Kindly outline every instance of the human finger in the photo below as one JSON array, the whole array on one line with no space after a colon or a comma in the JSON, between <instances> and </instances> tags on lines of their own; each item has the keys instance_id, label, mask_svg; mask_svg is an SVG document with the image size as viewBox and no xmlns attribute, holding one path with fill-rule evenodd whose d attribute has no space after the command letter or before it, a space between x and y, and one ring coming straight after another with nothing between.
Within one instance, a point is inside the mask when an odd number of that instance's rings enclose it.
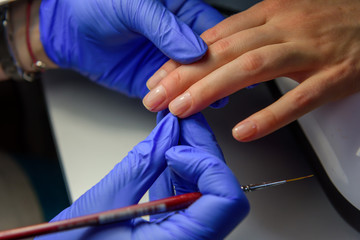
<instances>
[{"instance_id":1,"label":"human finger","mask_svg":"<svg viewBox=\"0 0 360 240\"><path fill-rule=\"evenodd\" d=\"M270 29L263 27L258 27L237 33L225 39L223 39L211 45L207 54L203 59L198 62L188 65L182 65L170 73L167 73L165 69L159 70L165 78L161 79L159 84L147 94L143 100L145 107L151 111L158 111L166 108L170 101L171 101L197 82L226 65L248 52L265 46L280 43L282 36L271 34L269 34ZM228 78L220 77L225 84ZM237 66L232 72L239 69ZM158 77L155 81L159 81ZM207 91L211 89L206 89Z\"/></svg>"},{"instance_id":2,"label":"human finger","mask_svg":"<svg viewBox=\"0 0 360 240\"><path fill-rule=\"evenodd\" d=\"M308 78L295 88L284 95L274 103L247 118L238 124L233 129L233 135L236 140L245 142L255 140L267 135L295 120L314 109L332 100L336 100L339 96L342 86L335 84L331 84L339 75L339 68L333 68L324 70Z\"/></svg>"},{"instance_id":3,"label":"human finger","mask_svg":"<svg viewBox=\"0 0 360 240\"><path fill-rule=\"evenodd\" d=\"M189 26L193 31L200 35L205 31L214 26L218 23L224 19L224 18L218 11L208 4L202 1L196 0L165 0L163 4L183 22Z\"/></svg>"},{"instance_id":4,"label":"human finger","mask_svg":"<svg viewBox=\"0 0 360 240\"><path fill-rule=\"evenodd\" d=\"M178 138L179 128L177 119L169 113L155 128L146 139L134 147L123 160L119 163L98 183L84 194L69 207L56 216L52 221L58 221L109 210L136 204L155 180L166 167L165 152L170 148L178 143ZM67 231L63 233L55 233L38 239L103 239L106 234L108 239L116 239L120 236L126 236L130 234L131 224L135 220L125 221L126 222L112 224L112 227L99 227L95 229L91 227Z\"/></svg>"},{"instance_id":5,"label":"human finger","mask_svg":"<svg viewBox=\"0 0 360 240\"><path fill-rule=\"evenodd\" d=\"M197 187L203 195L202 197L185 210L171 216L168 219L156 224L161 228L165 229L176 236L183 236L183 239L194 239L200 238L223 239L247 214L249 210L249 204L235 177L225 163L211 154L203 150L186 146L178 146L172 148L167 151L166 156L168 165L171 170L190 184Z\"/></svg>"},{"instance_id":6,"label":"human finger","mask_svg":"<svg viewBox=\"0 0 360 240\"><path fill-rule=\"evenodd\" d=\"M179 143L181 145L191 146L205 151L211 154L224 161L224 157L220 147L217 142L216 138L205 118L200 112L185 119L181 119L179 123L180 124ZM173 188L173 184L176 188L176 194L180 194L185 193L190 191L190 189L194 190L193 188L189 188L189 185L183 183L183 181L179 179L174 175L166 169L164 173L159 177L150 189L150 200L156 200L162 198L168 197L174 195ZM157 115L161 117L161 112ZM156 215L155 218L159 218Z\"/></svg>"},{"instance_id":7,"label":"human finger","mask_svg":"<svg viewBox=\"0 0 360 240\"><path fill-rule=\"evenodd\" d=\"M180 133L179 135L180 145L192 146L198 149L201 149L211 154L224 161L224 157L220 147L212 130L206 120L203 114L198 113L180 120Z\"/></svg>"},{"instance_id":8,"label":"human finger","mask_svg":"<svg viewBox=\"0 0 360 240\"><path fill-rule=\"evenodd\" d=\"M200 113L194 115L180 121L180 125L179 144L182 145L191 146L205 151L210 153L220 159L224 161L223 154L218 144L215 136L207 122L204 116ZM190 185L182 180L175 175L167 168L159 177L150 188L149 195L150 201L156 200L172 196L175 194L174 187L176 188L176 194L181 194L194 191L198 191L197 190L196 186ZM151 220L160 219L168 214L159 214L157 215L151 216ZM158 115L158 119L161 119L164 113L168 111L161 111Z\"/></svg>"},{"instance_id":9,"label":"human finger","mask_svg":"<svg viewBox=\"0 0 360 240\"><path fill-rule=\"evenodd\" d=\"M174 189L171 174L168 168L167 167L164 171L156 180L151 186L149 190L149 201L152 201L169 197L174 196ZM169 113L168 109L161 111L157 114L157 118L155 122L160 123L164 117L166 117ZM151 215L149 220L153 221L157 219L161 219L167 215L167 213L162 214Z\"/></svg>"},{"instance_id":10,"label":"human finger","mask_svg":"<svg viewBox=\"0 0 360 240\"><path fill-rule=\"evenodd\" d=\"M258 8L257 6L246 11L239 13L228 18L222 21L212 28L211 28L206 31L201 35L202 39L206 42L206 44L210 45L220 40L228 37L236 33L243 31L247 29L254 28L263 25L266 21L265 15L259 14L259 11L263 11L262 8ZM150 90L156 86L161 80L178 67L181 65L172 60L170 60L166 63L148 80L147 85ZM258 34L258 35L248 39L250 40L244 39L243 43L244 42L251 42L263 36L263 34Z\"/></svg>"},{"instance_id":11,"label":"human finger","mask_svg":"<svg viewBox=\"0 0 360 240\"><path fill-rule=\"evenodd\" d=\"M123 160L114 167L102 180L83 195L67 209L57 216L54 220L67 219L88 214L99 212L130 205L136 204L155 180L166 167L165 152L172 146L177 145L178 141L179 128L178 121L173 115L169 114L156 127L146 139L134 147Z\"/></svg>"},{"instance_id":12,"label":"human finger","mask_svg":"<svg viewBox=\"0 0 360 240\"><path fill-rule=\"evenodd\" d=\"M208 45L210 45L216 42L221 39L228 37L238 32L260 26L265 24L267 20L266 17L267 15L263 8L261 7L262 3L259 3L245 11L238 13L227 18L219 23L213 27L204 32L201 36Z\"/></svg>"},{"instance_id":13,"label":"human finger","mask_svg":"<svg viewBox=\"0 0 360 240\"><path fill-rule=\"evenodd\" d=\"M175 69L180 66L182 65L173 60L170 60L163 65L147 80L146 85L149 90L151 90L164 78Z\"/></svg>"},{"instance_id":14,"label":"human finger","mask_svg":"<svg viewBox=\"0 0 360 240\"><path fill-rule=\"evenodd\" d=\"M149 201L155 201L161 199L170 197L175 195L174 187L172 177L172 175L168 167L164 171L156 180L151 186L149 190ZM154 221L158 219L161 219L167 216L168 216L169 213L162 213L160 214L150 215L150 221Z\"/></svg>"},{"instance_id":15,"label":"human finger","mask_svg":"<svg viewBox=\"0 0 360 240\"><path fill-rule=\"evenodd\" d=\"M129 4L130 1L118 1L114 6L116 12L123 17L119 20L121 24L125 23L130 29L143 35L147 38L168 57L182 63L188 63L200 59L205 53L207 49L207 46L201 38L186 24L180 20L165 6L158 0L141 0L137 1L133 1ZM131 7L129 12L129 5Z\"/></svg>"},{"instance_id":16,"label":"human finger","mask_svg":"<svg viewBox=\"0 0 360 240\"><path fill-rule=\"evenodd\" d=\"M170 102L168 106L170 111L181 118L186 117L205 108L215 101L231 94L245 87L261 82L273 79L279 76L285 76L289 73L301 71L305 69L312 68L317 59L311 52L300 45L292 43L285 43L281 44L275 44L256 49L248 52L227 64L217 69L202 79L191 86L183 93Z\"/></svg>"},{"instance_id":17,"label":"human finger","mask_svg":"<svg viewBox=\"0 0 360 240\"><path fill-rule=\"evenodd\" d=\"M183 146L190 146L200 150L207 152L220 160L225 161L222 151L220 147L217 142L216 138L213 132L207 122L205 118L201 113L197 113L185 119L180 119L180 139L179 144ZM176 191L176 195L191 192L198 191L197 186L190 184L186 181L177 175L170 171L172 183Z\"/></svg>"},{"instance_id":18,"label":"human finger","mask_svg":"<svg viewBox=\"0 0 360 240\"><path fill-rule=\"evenodd\" d=\"M149 90L153 89L163 78L167 76L167 73L172 71L181 65L173 60L170 60L164 64L161 68L162 69L157 70L147 82L146 85ZM221 108L225 106L229 101L228 97L221 99L212 104L211 107L216 108Z\"/></svg>"}]
</instances>

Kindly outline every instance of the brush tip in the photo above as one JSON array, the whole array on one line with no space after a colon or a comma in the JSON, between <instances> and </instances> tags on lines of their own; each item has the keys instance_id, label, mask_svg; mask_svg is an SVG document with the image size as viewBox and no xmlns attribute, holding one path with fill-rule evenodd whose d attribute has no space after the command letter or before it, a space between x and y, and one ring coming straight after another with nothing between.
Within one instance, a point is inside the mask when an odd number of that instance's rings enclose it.
<instances>
[{"instance_id":1,"label":"brush tip","mask_svg":"<svg viewBox=\"0 0 360 240\"><path fill-rule=\"evenodd\" d=\"M286 180L286 182L291 182L300 180L313 177L315 175L312 174L310 175L309 175L301 177L290 179Z\"/></svg>"}]
</instances>

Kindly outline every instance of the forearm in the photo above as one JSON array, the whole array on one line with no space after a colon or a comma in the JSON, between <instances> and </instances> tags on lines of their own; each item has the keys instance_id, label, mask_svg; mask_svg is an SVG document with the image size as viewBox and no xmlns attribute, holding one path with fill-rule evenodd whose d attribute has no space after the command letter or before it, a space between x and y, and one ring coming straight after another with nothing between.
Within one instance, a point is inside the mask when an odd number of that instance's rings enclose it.
<instances>
[{"instance_id":1,"label":"forearm","mask_svg":"<svg viewBox=\"0 0 360 240\"><path fill-rule=\"evenodd\" d=\"M11 44L11 46L14 56L20 67L24 72L28 72L30 73L38 70L33 66L33 60L30 54L29 47L27 46L26 35L27 11L28 1L17 1L19 2L12 3L9 10L9 16L8 31L13 37ZM31 9L29 25L29 34L30 46L32 50L34 56L36 60L41 61L48 68L55 68L57 67L47 56L43 48L43 46L40 40L39 21L39 12L41 0L34 0L31 6ZM8 78L4 73L4 72L1 68L0 73L0 81Z\"/></svg>"}]
</instances>

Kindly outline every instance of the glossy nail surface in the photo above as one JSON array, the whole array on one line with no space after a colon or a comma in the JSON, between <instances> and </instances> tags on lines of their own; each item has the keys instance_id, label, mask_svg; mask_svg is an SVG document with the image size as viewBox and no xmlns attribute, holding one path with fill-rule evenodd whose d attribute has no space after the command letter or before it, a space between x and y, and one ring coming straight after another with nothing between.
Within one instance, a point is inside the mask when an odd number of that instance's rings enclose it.
<instances>
[{"instance_id":1,"label":"glossy nail surface","mask_svg":"<svg viewBox=\"0 0 360 240\"><path fill-rule=\"evenodd\" d=\"M144 98L143 101L144 106L149 110L151 111L155 109L157 107L166 99L166 95L165 88L161 85L159 85L148 93Z\"/></svg>"},{"instance_id":2,"label":"glossy nail surface","mask_svg":"<svg viewBox=\"0 0 360 240\"><path fill-rule=\"evenodd\" d=\"M169 110L175 115L180 115L184 113L190 107L192 103L192 98L190 93L188 92L185 93L178 97L169 104Z\"/></svg>"},{"instance_id":3,"label":"glossy nail surface","mask_svg":"<svg viewBox=\"0 0 360 240\"><path fill-rule=\"evenodd\" d=\"M243 140L252 136L256 133L257 129L257 126L251 121L245 121L238 126L233 129L233 134L235 138L239 140Z\"/></svg>"},{"instance_id":4,"label":"glossy nail surface","mask_svg":"<svg viewBox=\"0 0 360 240\"><path fill-rule=\"evenodd\" d=\"M149 90L153 89L161 80L167 76L167 72L163 69L161 69L154 73L154 74L147 82L146 84Z\"/></svg>"}]
</instances>

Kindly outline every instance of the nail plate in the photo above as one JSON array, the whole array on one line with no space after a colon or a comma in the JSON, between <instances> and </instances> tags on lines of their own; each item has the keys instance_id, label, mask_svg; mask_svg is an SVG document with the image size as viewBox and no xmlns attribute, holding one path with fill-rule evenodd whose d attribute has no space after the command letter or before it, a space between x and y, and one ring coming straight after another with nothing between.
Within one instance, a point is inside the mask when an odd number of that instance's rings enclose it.
<instances>
[{"instance_id":1,"label":"nail plate","mask_svg":"<svg viewBox=\"0 0 360 240\"><path fill-rule=\"evenodd\" d=\"M185 112L191 106L192 102L192 98L190 93L188 92L185 93L178 97L169 104L169 110L175 115L179 115Z\"/></svg>"},{"instance_id":2,"label":"nail plate","mask_svg":"<svg viewBox=\"0 0 360 240\"><path fill-rule=\"evenodd\" d=\"M250 137L255 134L257 130L257 126L251 121L246 121L241 124L233 129L233 135L238 139L242 140L247 138Z\"/></svg>"},{"instance_id":3,"label":"nail plate","mask_svg":"<svg viewBox=\"0 0 360 240\"><path fill-rule=\"evenodd\" d=\"M165 89L162 85L159 85L159 86L150 91L144 98L143 101L144 106L148 109L150 110L154 110L157 107L163 102L164 102L166 98L166 94Z\"/></svg>"},{"instance_id":4,"label":"nail plate","mask_svg":"<svg viewBox=\"0 0 360 240\"><path fill-rule=\"evenodd\" d=\"M150 90L156 86L161 80L167 76L167 72L163 69L161 69L154 73L155 74L151 77L150 77L146 84L146 85L148 88Z\"/></svg>"}]
</instances>

